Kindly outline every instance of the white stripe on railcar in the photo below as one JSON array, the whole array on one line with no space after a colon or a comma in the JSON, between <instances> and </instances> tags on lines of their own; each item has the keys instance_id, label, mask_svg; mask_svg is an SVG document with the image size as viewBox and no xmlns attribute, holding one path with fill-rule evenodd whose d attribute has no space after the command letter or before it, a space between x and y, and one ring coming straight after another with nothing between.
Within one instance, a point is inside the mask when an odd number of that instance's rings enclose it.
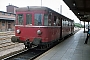
<instances>
[{"instance_id":1,"label":"white stripe on railcar","mask_svg":"<svg viewBox=\"0 0 90 60\"><path fill-rule=\"evenodd\" d=\"M26 27L62 27L60 26L35 26L23 25L16 25L14 26Z\"/></svg>"}]
</instances>

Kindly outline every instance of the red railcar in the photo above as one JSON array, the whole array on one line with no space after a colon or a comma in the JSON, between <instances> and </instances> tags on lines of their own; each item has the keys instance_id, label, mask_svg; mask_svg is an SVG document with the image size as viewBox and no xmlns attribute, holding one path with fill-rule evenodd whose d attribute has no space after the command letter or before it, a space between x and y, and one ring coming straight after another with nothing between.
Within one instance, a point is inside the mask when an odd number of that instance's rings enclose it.
<instances>
[{"instance_id":1,"label":"red railcar","mask_svg":"<svg viewBox=\"0 0 90 60\"><path fill-rule=\"evenodd\" d=\"M46 47L46 46L48 47L53 44L57 41L66 36L72 33L73 33L74 29L73 22L73 20L71 20L68 18L56 12L51 9L46 7L34 6L29 6L31 7L27 6L29 7L18 8L16 11L16 19L15 32L15 36L14 36L11 38L12 42L24 42L25 44L25 46L30 47L35 46Z\"/></svg>"}]
</instances>

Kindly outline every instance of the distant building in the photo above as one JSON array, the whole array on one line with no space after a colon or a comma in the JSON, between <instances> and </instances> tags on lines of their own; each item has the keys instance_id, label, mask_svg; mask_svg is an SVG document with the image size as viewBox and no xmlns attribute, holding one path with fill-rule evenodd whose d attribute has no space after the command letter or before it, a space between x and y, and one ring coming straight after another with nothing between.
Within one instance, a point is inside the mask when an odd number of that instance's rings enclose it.
<instances>
[{"instance_id":1,"label":"distant building","mask_svg":"<svg viewBox=\"0 0 90 60\"><path fill-rule=\"evenodd\" d=\"M15 11L18 7L11 5L6 6L7 8L7 12L1 11L0 12L0 31L6 31L11 30L15 30L15 20L16 12Z\"/></svg>"},{"instance_id":2,"label":"distant building","mask_svg":"<svg viewBox=\"0 0 90 60\"><path fill-rule=\"evenodd\" d=\"M7 12L10 13L16 14L16 11L15 11L18 7L11 5L6 6L7 8Z\"/></svg>"},{"instance_id":3,"label":"distant building","mask_svg":"<svg viewBox=\"0 0 90 60\"><path fill-rule=\"evenodd\" d=\"M14 30L15 28L14 29L15 25L15 14L11 13L7 13L7 12L0 11L0 31L1 31Z\"/></svg>"}]
</instances>

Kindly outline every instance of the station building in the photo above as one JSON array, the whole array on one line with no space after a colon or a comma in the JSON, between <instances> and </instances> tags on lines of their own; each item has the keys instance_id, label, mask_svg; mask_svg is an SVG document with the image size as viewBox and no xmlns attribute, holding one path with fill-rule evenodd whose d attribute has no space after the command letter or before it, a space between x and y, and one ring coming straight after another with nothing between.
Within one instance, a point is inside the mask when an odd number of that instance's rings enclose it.
<instances>
[{"instance_id":1,"label":"station building","mask_svg":"<svg viewBox=\"0 0 90 60\"><path fill-rule=\"evenodd\" d=\"M17 7L18 9L18 7L11 5L6 6L7 8L7 12L1 11L0 12L0 31L4 31L13 30L15 29L15 15L16 17L15 11Z\"/></svg>"}]
</instances>

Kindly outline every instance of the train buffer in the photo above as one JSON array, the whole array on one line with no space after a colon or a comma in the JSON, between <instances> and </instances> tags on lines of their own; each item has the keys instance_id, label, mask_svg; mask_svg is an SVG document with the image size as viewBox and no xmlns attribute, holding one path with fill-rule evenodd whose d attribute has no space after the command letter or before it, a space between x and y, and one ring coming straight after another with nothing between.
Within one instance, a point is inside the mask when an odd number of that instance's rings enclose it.
<instances>
[{"instance_id":1,"label":"train buffer","mask_svg":"<svg viewBox=\"0 0 90 60\"><path fill-rule=\"evenodd\" d=\"M90 29L88 29L87 36L84 44L87 44L90 36Z\"/></svg>"}]
</instances>

